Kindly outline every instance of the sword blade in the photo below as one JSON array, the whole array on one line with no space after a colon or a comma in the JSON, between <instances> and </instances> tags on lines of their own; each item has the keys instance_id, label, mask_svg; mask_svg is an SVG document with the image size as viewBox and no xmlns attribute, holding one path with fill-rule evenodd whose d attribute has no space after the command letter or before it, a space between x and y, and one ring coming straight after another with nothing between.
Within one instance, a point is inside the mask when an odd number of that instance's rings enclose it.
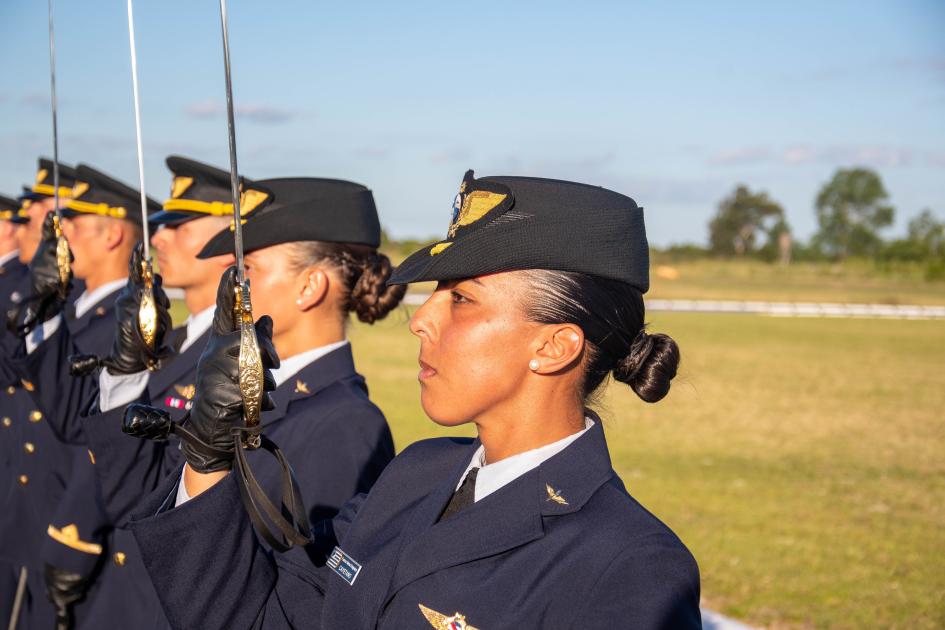
<instances>
[{"instance_id":1,"label":"sword blade","mask_svg":"<svg viewBox=\"0 0 945 630\"><path fill-rule=\"evenodd\" d=\"M141 125L140 103L136 51L136 44L133 11L133 0L127 0L127 10L131 65L133 89L133 95L135 119L136 141L139 179L140 198L142 218L144 258L145 262L150 260L149 225L148 226L147 199L145 185L143 149Z\"/></svg>"},{"instance_id":2,"label":"sword blade","mask_svg":"<svg viewBox=\"0 0 945 630\"><path fill-rule=\"evenodd\" d=\"M240 286L245 285L245 266L243 258L243 243L241 217L239 182L237 159L234 109L233 102L228 27L226 0L220 0L220 8L224 61L226 99L231 179L231 192L233 204L235 250L237 273L237 279Z\"/></svg>"},{"instance_id":3,"label":"sword blade","mask_svg":"<svg viewBox=\"0 0 945 630\"><path fill-rule=\"evenodd\" d=\"M55 46L53 11L53 0L48 0L48 26L50 63L51 105L53 140L53 177L55 212L59 224L61 225L62 214L60 209L59 192L59 165L58 142L57 110Z\"/></svg>"}]
</instances>

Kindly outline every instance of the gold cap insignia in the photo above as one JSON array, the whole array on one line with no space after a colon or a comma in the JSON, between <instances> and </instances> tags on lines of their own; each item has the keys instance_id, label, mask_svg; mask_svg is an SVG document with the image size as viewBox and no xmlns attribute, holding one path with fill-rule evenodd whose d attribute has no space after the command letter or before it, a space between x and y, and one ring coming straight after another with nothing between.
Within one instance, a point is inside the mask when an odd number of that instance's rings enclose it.
<instances>
[{"instance_id":1,"label":"gold cap insignia","mask_svg":"<svg viewBox=\"0 0 945 630\"><path fill-rule=\"evenodd\" d=\"M440 630L479 630L466 622L465 616L457 612L451 616L444 615L421 604L418 605L423 615L433 628Z\"/></svg>"},{"instance_id":2,"label":"gold cap insignia","mask_svg":"<svg viewBox=\"0 0 945 630\"><path fill-rule=\"evenodd\" d=\"M190 400L194 397L195 393L195 385L193 384L188 385L184 386L175 384L174 389L183 397L188 400Z\"/></svg>"},{"instance_id":3,"label":"gold cap insignia","mask_svg":"<svg viewBox=\"0 0 945 630\"><path fill-rule=\"evenodd\" d=\"M36 178L35 184L39 184L43 183L48 175L48 171L45 169L39 169L37 173Z\"/></svg>"},{"instance_id":4,"label":"gold cap insignia","mask_svg":"<svg viewBox=\"0 0 945 630\"><path fill-rule=\"evenodd\" d=\"M178 176L173 179L171 190L171 197L177 199L193 184L194 179L191 177Z\"/></svg>"},{"instance_id":5,"label":"gold cap insignia","mask_svg":"<svg viewBox=\"0 0 945 630\"><path fill-rule=\"evenodd\" d=\"M80 197L89 190L90 186L88 183L84 182L77 181L73 187L72 196L73 199L76 199Z\"/></svg>"},{"instance_id":6,"label":"gold cap insignia","mask_svg":"<svg viewBox=\"0 0 945 630\"><path fill-rule=\"evenodd\" d=\"M245 189L241 183L240 188L240 213L241 217L250 213L254 210L261 204L269 198L269 194L260 190L252 189Z\"/></svg>"},{"instance_id":7,"label":"gold cap insignia","mask_svg":"<svg viewBox=\"0 0 945 630\"><path fill-rule=\"evenodd\" d=\"M451 242L443 242L438 244L431 247L430 252L430 257L435 256L443 251L453 244Z\"/></svg>"},{"instance_id":8,"label":"gold cap insignia","mask_svg":"<svg viewBox=\"0 0 945 630\"><path fill-rule=\"evenodd\" d=\"M306 383L298 379L296 379L295 393L300 393L309 394L310 392Z\"/></svg>"},{"instance_id":9,"label":"gold cap insignia","mask_svg":"<svg viewBox=\"0 0 945 630\"><path fill-rule=\"evenodd\" d=\"M546 491L548 495L547 501L553 501L561 505L569 505L565 498L561 495L559 491L554 490L549 484L546 484Z\"/></svg>"},{"instance_id":10,"label":"gold cap insignia","mask_svg":"<svg viewBox=\"0 0 945 630\"><path fill-rule=\"evenodd\" d=\"M475 223L492 211L510 199L510 193L506 187L494 182L475 182L473 170L466 173L459 192L454 199L451 221L448 233L448 238L453 238L459 228ZM473 185L478 185L479 188L471 189Z\"/></svg>"}]
</instances>

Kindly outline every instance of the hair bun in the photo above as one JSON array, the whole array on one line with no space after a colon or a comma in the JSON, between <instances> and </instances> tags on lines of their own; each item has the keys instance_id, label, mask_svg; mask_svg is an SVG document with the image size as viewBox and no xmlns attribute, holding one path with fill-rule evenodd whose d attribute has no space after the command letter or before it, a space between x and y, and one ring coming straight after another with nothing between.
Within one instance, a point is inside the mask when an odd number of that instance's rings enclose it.
<instances>
[{"instance_id":1,"label":"hair bun","mask_svg":"<svg viewBox=\"0 0 945 630\"><path fill-rule=\"evenodd\" d=\"M669 392L671 380L675 377L680 359L679 348L672 338L664 334L649 335L642 329L631 345L628 355L619 361L613 370L613 375L616 380L628 384L642 400L652 403L661 400Z\"/></svg>"},{"instance_id":2,"label":"hair bun","mask_svg":"<svg viewBox=\"0 0 945 630\"><path fill-rule=\"evenodd\" d=\"M399 304L406 291L406 287L402 285L387 285L387 281L392 275L393 267L388 257L380 253L373 252L364 258L362 272L350 294L350 303L359 320L370 324L384 317Z\"/></svg>"}]
</instances>

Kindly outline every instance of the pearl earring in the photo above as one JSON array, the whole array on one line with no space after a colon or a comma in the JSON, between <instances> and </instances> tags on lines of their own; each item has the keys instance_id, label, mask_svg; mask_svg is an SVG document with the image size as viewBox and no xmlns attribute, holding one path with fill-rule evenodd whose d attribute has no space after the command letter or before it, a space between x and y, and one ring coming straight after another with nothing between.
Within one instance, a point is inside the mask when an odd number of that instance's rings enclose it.
<instances>
[{"instance_id":1,"label":"pearl earring","mask_svg":"<svg viewBox=\"0 0 945 630\"><path fill-rule=\"evenodd\" d=\"M297 298L295 302L297 305L301 305L302 303L302 302L301 298Z\"/></svg>"},{"instance_id":2,"label":"pearl earring","mask_svg":"<svg viewBox=\"0 0 945 630\"><path fill-rule=\"evenodd\" d=\"M529 363L529 367L532 371L536 371L538 370L540 365L538 360L536 359L532 359Z\"/></svg>"}]
</instances>

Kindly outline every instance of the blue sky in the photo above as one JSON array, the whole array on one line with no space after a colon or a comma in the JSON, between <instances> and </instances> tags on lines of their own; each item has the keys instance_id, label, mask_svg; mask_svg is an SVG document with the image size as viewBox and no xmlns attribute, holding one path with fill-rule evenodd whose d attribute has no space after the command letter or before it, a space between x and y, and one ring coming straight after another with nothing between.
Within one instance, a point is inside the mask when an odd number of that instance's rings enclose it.
<instances>
[{"instance_id":1,"label":"blue sky","mask_svg":"<svg viewBox=\"0 0 945 630\"><path fill-rule=\"evenodd\" d=\"M479 174L520 174L571 179L607 186L634 197L646 209L649 237L656 244L706 240L706 223L720 200L739 182L766 190L784 206L795 233L806 239L815 228L812 198L837 167L868 165L880 171L899 213L894 233L925 206L945 219L945 4L936 1L747 3L724 2L660 3L659 7L627 2L345 3L229 0L240 171L255 178L297 175L339 177L364 183L374 190L383 224L396 236L444 234L454 194L467 167ZM220 165L228 165L218 5L212 0L138 1L135 6L148 193L163 200L170 185L163 157L175 152ZM134 184L137 178L125 1L67 2L55 3L60 109L60 153L64 162L86 161ZM3 0L0 13L0 192L14 193L32 178L38 154L51 154L45 1Z\"/></svg>"}]
</instances>

